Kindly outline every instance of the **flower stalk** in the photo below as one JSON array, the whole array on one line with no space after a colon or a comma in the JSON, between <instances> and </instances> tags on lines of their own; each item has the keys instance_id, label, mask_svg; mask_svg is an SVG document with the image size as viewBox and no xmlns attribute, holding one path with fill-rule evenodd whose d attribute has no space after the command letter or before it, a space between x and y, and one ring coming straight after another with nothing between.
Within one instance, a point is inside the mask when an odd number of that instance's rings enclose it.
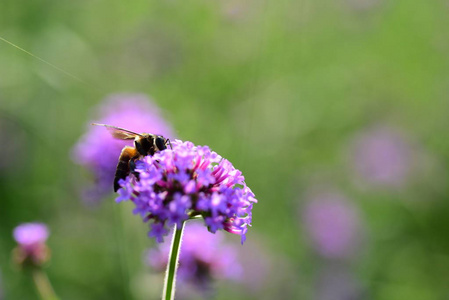
<instances>
[{"instance_id":1,"label":"flower stalk","mask_svg":"<svg viewBox=\"0 0 449 300\"><path fill-rule=\"evenodd\" d=\"M181 245L182 238L185 222L182 222L179 228L175 224L173 237L170 250L169 256L169 260L167 266L164 283L164 287L163 291L162 300L173 300L175 295L176 275L177 271Z\"/></svg>"},{"instance_id":2,"label":"flower stalk","mask_svg":"<svg viewBox=\"0 0 449 300\"><path fill-rule=\"evenodd\" d=\"M32 271L32 277L36 287L41 299L44 300L59 300L59 299L55 293L51 284L46 274L42 269L38 268L34 268Z\"/></svg>"}]
</instances>

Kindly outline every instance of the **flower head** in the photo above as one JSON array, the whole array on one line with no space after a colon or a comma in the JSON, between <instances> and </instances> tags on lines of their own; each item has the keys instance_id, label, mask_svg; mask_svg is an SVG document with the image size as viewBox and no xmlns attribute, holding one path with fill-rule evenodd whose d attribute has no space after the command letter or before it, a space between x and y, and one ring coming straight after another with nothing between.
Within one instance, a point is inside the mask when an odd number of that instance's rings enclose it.
<instances>
[{"instance_id":1,"label":"flower head","mask_svg":"<svg viewBox=\"0 0 449 300\"><path fill-rule=\"evenodd\" d=\"M18 244L18 246L15 251L15 259L17 263L22 264L28 262L34 265L40 265L44 263L48 260L49 252L47 247L45 243L49 235L48 229L46 225L41 223L25 223L16 227L13 232L13 236Z\"/></svg>"},{"instance_id":2,"label":"flower head","mask_svg":"<svg viewBox=\"0 0 449 300\"><path fill-rule=\"evenodd\" d=\"M214 279L228 279L235 280L239 279L242 274L242 270L241 266L238 262L236 253L234 248L224 243L223 237L220 233L212 234L205 229L200 223L194 221L187 223L183 237L182 250L180 254L178 274L181 284L188 283L203 289L200 290L208 290L211 284ZM148 251L145 257L145 262L155 270L161 272L165 270L168 261L170 249L170 243L162 243L155 248Z\"/></svg>"},{"instance_id":3,"label":"flower head","mask_svg":"<svg viewBox=\"0 0 449 300\"><path fill-rule=\"evenodd\" d=\"M96 185L86 191L84 197L86 202L91 203L97 202L106 195L112 192L113 180L119 156L123 147L127 145L132 146L132 141L126 141L113 139L108 131L101 127L95 126L91 126L89 121L87 133L82 137L74 147L72 155L75 162L86 167L94 174L96 181ZM128 129L138 133L147 132L155 134L160 134L169 137L173 137L173 131L171 127L163 118L160 109L148 99L145 95L137 94L118 94L109 97L101 104L95 117L95 122L103 123Z\"/></svg>"},{"instance_id":4,"label":"flower head","mask_svg":"<svg viewBox=\"0 0 449 300\"><path fill-rule=\"evenodd\" d=\"M133 173L121 182L121 187L117 201L130 200L135 204L134 213L140 215L146 221L152 221L149 235L160 243L168 232L167 227L175 224L180 225L186 220L194 216L202 215L208 230L214 233L218 230L223 229L229 232L240 235L243 244L247 228L251 222L253 204L257 202L252 192L246 185L240 171L234 168L230 162L211 150L206 146L196 146L192 143L178 140L172 142L173 148L158 152L153 156L147 156L136 162L136 167Z\"/></svg>"}]
</instances>

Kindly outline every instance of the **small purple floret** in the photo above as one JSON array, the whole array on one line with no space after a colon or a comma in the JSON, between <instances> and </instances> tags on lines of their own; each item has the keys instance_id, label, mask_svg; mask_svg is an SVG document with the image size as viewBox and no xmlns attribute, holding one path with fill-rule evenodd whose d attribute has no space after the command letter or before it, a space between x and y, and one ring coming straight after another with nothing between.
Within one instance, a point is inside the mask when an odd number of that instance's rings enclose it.
<instances>
[{"instance_id":1,"label":"small purple floret","mask_svg":"<svg viewBox=\"0 0 449 300\"><path fill-rule=\"evenodd\" d=\"M241 236L242 245L246 238L247 227L251 225L252 209L253 204L257 202L253 193L246 185L240 171L234 168L230 162L211 150L206 146L195 146L192 142L172 141L173 148L158 152L153 156L147 156L136 163L136 172L138 176L132 174L122 181L117 201L130 200L135 204L135 213L140 214L145 221L150 221L150 236L155 237L157 241L162 241L167 232L167 228L175 224L180 226L182 222L196 215L202 215L209 230L214 233L218 230L222 229Z\"/></svg>"}]
</instances>

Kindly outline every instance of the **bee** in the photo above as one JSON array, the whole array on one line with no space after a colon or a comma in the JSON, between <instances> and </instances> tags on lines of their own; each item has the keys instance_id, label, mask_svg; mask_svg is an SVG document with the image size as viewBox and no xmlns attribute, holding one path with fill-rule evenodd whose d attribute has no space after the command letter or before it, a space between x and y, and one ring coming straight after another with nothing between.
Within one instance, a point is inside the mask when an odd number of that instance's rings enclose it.
<instances>
[{"instance_id":1,"label":"bee","mask_svg":"<svg viewBox=\"0 0 449 300\"><path fill-rule=\"evenodd\" d=\"M103 126L107 128L114 138L122 140L130 140L134 139L134 147L126 146L122 149L117 166L114 179L114 192L116 192L120 187L119 183L120 179L125 179L129 174L129 173L135 169L135 160L148 155L153 155L158 151L166 150L168 145L172 148L170 141L161 135L157 135L148 133L136 133L126 129L104 124L92 123L92 125Z\"/></svg>"}]
</instances>

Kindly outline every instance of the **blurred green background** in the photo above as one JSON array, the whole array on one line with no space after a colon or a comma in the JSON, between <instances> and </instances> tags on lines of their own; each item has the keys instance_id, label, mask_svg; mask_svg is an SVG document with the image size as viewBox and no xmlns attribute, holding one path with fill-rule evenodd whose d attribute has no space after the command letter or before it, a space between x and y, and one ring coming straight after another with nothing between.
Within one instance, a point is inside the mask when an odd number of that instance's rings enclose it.
<instances>
[{"instance_id":1,"label":"blurred green background","mask_svg":"<svg viewBox=\"0 0 449 300\"><path fill-rule=\"evenodd\" d=\"M251 289L242 282L218 282L217 299L449 299L449 189L447 169L449 165L449 97L449 5L448 1L325 0L271 1L241 0L29 1L1 0L0 5L0 36L80 78L82 83L0 40L0 200L0 269L4 299L37 299L31 280L11 265L10 253L15 246L12 229L21 222L42 221L49 225L52 260L46 271L61 299L157 299L162 287L142 261L142 252L155 243L146 237L147 226L130 213L132 205L115 205L113 194L96 209L86 207L78 197L88 174L70 160L70 151L84 131L95 106L108 95L119 92L147 93L165 111L179 138L210 147L231 161L243 174L259 201L253 211L253 225L248 234L248 244L240 246L238 237L227 236L242 254L242 266L268 264L263 283ZM351 255L335 258L320 254L311 240L304 214L309 195L317 187L339 191L357 213L360 240ZM403 163L407 172L398 184L364 182L355 167L358 138L378 127L401 133L409 153ZM251 254L265 253L257 262ZM249 277L257 277L257 271L249 272Z\"/></svg>"}]
</instances>

